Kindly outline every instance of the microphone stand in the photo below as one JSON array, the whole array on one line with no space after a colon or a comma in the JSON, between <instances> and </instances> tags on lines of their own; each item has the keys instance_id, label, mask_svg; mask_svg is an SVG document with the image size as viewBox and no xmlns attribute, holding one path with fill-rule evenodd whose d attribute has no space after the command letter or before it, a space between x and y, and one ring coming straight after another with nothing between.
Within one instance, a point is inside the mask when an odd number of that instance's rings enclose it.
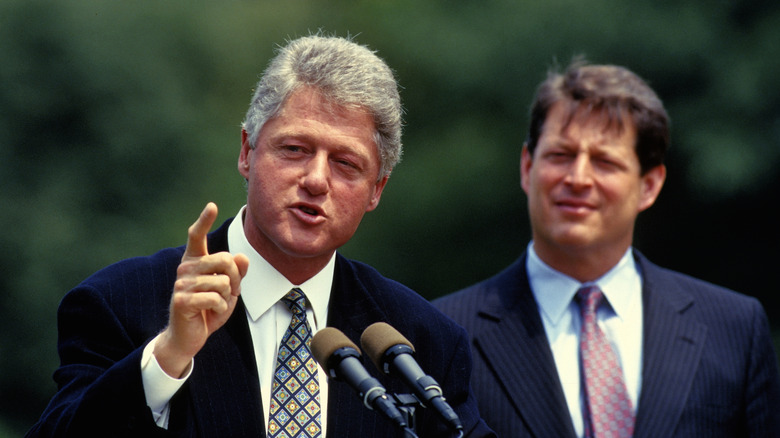
<instances>
[{"instance_id":1,"label":"microphone stand","mask_svg":"<svg viewBox=\"0 0 780 438\"><path fill-rule=\"evenodd\" d=\"M401 438L419 438L415 431L417 427L416 422L415 415L417 407L424 407L417 397L411 394L385 394L396 406L401 413L407 425L401 429ZM464 434L462 430L458 430L457 438L462 438Z\"/></svg>"},{"instance_id":2,"label":"microphone stand","mask_svg":"<svg viewBox=\"0 0 780 438\"><path fill-rule=\"evenodd\" d=\"M402 438L419 438L416 434L416 429L415 410L420 404L417 398L410 394L392 394L391 397L394 402L406 421L407 427L402 429Z\"/></svg>"}]
</instances>

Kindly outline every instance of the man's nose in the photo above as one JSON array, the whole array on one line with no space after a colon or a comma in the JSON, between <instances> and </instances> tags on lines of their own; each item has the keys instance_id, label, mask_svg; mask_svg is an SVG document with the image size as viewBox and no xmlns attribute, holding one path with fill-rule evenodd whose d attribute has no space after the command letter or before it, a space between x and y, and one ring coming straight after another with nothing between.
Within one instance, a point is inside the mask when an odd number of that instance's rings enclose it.
<instances>
[{"instance_id":1,"label":"man's nose","mask_svg":"<svg viewBox=\"0 0 780 438\"><path fill-rule=\"evenodd\" d=\"M302 179L302 185L311 195L318 195L327 193L328 189L328 182L330 175L330 169L328 159L325 154L315 154L306 164L305 169L305 173Z\"/></svg>"},{"instance_id":2,"label":"man's nose","mask_svg":"<svg viewBox=\"0 0 780 438\"><path fill-rule=\"evenodd\" d=\"M592 166L590 158L587 154L581 153L576 156L573 162L572 162L566 177L566 182L576 188L585 187L589 186L592 182Z\"/></svg>"}]
</instances>

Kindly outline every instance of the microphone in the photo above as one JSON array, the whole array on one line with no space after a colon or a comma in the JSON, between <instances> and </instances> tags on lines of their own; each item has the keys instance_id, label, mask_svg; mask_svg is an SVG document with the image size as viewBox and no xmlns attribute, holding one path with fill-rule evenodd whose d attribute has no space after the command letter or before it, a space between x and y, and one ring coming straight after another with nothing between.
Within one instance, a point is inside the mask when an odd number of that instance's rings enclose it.
<instances>
[{"instance_id":1,"label":"microphone","mask_svg":"<svg viewBox=\"0 0 780 438\"><path fill-rule=\"evenodd\" d=\"M377 367L387 375L398 376L412 389L414 394L424 406L432 406L451 428L462 431L463 427L456 413L446 402L439 384L430 376L425 374L413 357L414 347L403 335L387 323L377 322L366 328L361 337L361 344L368 355Z\"/></svg>"},{"instance_id":2,"label":"microphone","mask_svg":"<svg viewBox=\"0 0 780 438\"><path fill-rule=\"evenodd\" d=\"M372 378L360 361L361 355L357 346L338 329L330 327L325 327L314 335L311 342L312 353L317 361L327 372L330 377L348 383L358 394L367 408L381 413L399 427L406 428L407 424L405 418L392 400L387 397L386 390L376 378Z\"/></svg>"}]
</instances>

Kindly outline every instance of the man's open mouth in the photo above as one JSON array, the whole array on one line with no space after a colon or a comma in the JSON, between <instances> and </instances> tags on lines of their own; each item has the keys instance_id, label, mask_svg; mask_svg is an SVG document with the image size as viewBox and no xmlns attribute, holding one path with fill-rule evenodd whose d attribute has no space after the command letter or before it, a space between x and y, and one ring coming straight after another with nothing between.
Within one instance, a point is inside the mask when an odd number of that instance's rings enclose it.
<instances>
[{"instance_id":1,"label":"man's open mouth","mask_svg":"<svg viewBox=\"0 0 780 438\"><path fill-rule=\"evenodd\" d=\"M309 215L315 216L319 214L317 210L307 207L303 206L299 206L298 209Z\"/></svg>"}]
</instances>

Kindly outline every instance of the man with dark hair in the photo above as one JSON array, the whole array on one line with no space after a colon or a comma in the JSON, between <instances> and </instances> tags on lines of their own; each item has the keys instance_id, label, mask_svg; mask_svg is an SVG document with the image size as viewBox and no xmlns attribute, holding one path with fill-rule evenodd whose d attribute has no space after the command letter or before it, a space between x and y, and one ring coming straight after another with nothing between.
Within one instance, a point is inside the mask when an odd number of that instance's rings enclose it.
<instances>
[{"instance_id":1,"label":"man with dark hair","mask_svg":"<svg viewBox=\"0 0 780 438\"><path fill-rule=\"evenodd\" d=\"M391 324L417 347L419 365L438 382L460 421L466 436L493 436L480 417L469 389L470 358L466 332L408 288L383 276L368 266L345 258L335 251L353 236L364 214L376 208L391 171L401 156L401 106L396 81L389 67L369 49L346 39L316 35L290 41L274 58L258 84L243 126L237 169L247 182L247 203L235 217L210 234L218 208L210 202L189 230L187 245L115 263L91 276L63 297L58 313L60 366L53 375L59 389L29 436L323 437L398 437L402 431L364 405L364 401L346 383L330 382L309 349L312 335L326 326L337 328L356 344L365 328L378 321ZM419 436L460 436L428 409L418 408L414 420ZM363 358L364 367L391 393L410 393L400 380L388 378Z\"/></svg>"},{"instance_id":2,"label":"man with dark hair","mask_svg":"<svg viewBox=\"0 0 780 438\"><path fill-rule=\"evenodd\" d=\"M765 313L757 300L655 265L631 246L637 214L653 205L665 180L664 156L669 144L669 120L659 97L643 80L625 68L609 65L589 65L581 61L573 63L564 73L552 72L538 89L532 109L529 136L521 152L521 185L527 196L533 238L520 258L498 275L433 302L469 331L474 362L472 385L485 421L501 436L546 438L579 437L780 437L780 380Z\"/></svg>"}]
</instances>

